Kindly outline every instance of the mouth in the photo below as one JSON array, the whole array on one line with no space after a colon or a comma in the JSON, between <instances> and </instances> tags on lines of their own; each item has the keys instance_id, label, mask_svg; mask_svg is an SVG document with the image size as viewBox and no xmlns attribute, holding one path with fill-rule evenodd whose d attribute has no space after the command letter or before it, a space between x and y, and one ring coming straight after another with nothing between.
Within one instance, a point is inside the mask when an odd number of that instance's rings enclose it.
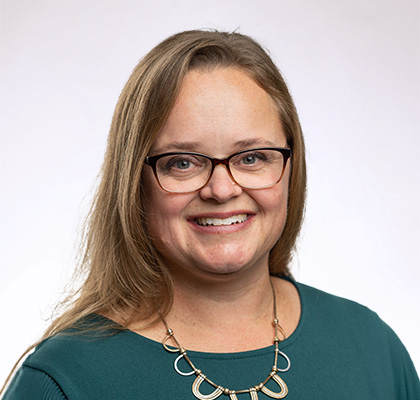
<instances>
[{"instance_id":1,"label":"mouth","mask_svg":"<svg viewBox=\"0 0 420 400\"><path fill-rule=\"evenodd\" d=\"M244 222L249 218L249 214L240 214L225 218L218 218L200 217L195 219L194 221L200 226L228 226L233 225L240 224Z\"/></svg>"}]
</instances>

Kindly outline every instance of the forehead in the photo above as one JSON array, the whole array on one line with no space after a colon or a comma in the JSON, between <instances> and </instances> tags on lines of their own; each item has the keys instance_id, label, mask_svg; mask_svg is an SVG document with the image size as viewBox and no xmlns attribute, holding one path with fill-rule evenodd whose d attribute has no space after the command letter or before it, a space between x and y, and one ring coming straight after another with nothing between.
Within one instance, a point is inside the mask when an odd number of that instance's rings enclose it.
<instances>
[{"instance_id":1,"label":"forehead","mask_svg":"<svg viewBox=\"0 0 420 400\"><path fill-rule=\"evenodd\" d=\"M273 100L251 77L241 70L234 68L220 68L209 71L191 70L184 79L174 106L153 147L154 152L182 150L197 150L209 148L222 153L223 146L227 149L235 147L241 150L241 146L247 147L253 143L257 144L279 146L284 145L285 139L278 112Z\"/></svg>"}]
</instances>

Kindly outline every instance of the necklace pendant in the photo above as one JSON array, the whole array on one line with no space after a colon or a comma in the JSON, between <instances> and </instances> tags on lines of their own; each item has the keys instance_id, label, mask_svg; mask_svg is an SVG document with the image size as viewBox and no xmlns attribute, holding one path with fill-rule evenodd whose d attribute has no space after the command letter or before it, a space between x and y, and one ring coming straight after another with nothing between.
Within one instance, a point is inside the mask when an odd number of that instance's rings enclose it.
<instances>
[{"instance_id":1,"label":"necklace pendant","mask_svg":"<svg viewBox=\"0 0 420 400\"><path fill-rule=\"evenodd\" d=\"M258 396L256 391L254 390L249 392L251 397L251 400L258 400ZM238 400L238 398L235 393L230 393L229 396L231 400Z\"/></svg>"},{"instance_id":2,"label":"necklace pendant","mask_svg":"<svg viewBox=\"0 0 420 400\"><path fill-rule=\"evenodd\" d=\"M272 391L264 386L261 387L261 391L266 394L266 395L275 399L281 399L285 397L288 393L288 389L286 384L277 374L273 374L271 377L279 386L281 390L277 393Z\"/></svg>"},{"instance_id":3,"label":"necklace pendant","mask_svg":"<svg viewBox=\"0 0 420 400\"><path fill-rule=\"evenodd\" d=\"M253 388L249 390L251 391L250 392L251 400L258 400L257 390Z\"/></svg>"},{"instance_id":4,"label":"necklace pendant","mask_svg":"<svg viewBox=\"0 0 420 400\"><path fill-rule=\"evenodd\" d=\"M250 394L251 400L258 400L257 390L255 388L252 388L248 390ZM235 393L230 393L229 395L231 400L238 400L238 399Z\"/></svg>"},{"instance_id":5,"label":"necklace pendant","mask_svg":"<svg viewBox=\"0 0 420 400\"><path fill-rule=\"evenodd\" d=\"M211 393L207 395L203 395L199 390L201 383L205 380L206 376L204 374L200 373L195 380L192 386L192 391L195 397L201 400L213 400L220 396L224 391L224 389L220 386L219 386Z\"/></svg>"}]
</instances>

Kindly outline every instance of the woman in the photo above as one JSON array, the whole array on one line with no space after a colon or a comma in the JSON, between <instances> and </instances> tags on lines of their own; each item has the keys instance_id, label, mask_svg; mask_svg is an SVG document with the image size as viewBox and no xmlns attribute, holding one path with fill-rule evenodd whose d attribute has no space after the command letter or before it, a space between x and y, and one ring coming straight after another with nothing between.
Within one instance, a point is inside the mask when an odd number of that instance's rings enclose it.
<instances>
[{"instance_id":1,"label":"woman","mask_svg":"<svg viewBox=\"0 0 420 400\"><path fill-rule=\"evenodd\" d=\"M277 398L300 399L412 399L420 397L418 378L408 354L394 333L371 311L355 303L329 295L293 281L288 266L303 217L306 180L303 138L294 104L280 73L263 49L251 38L235 33L189 31L168 38L149 53L135 69L121 95L113 119L101 181L90 216L82 267L87 276L79 292L72 298L68 310L52 324L33 354L26 359L7 390L4 399L215 399L264 399Z\"/></svg>"}]
</instances>

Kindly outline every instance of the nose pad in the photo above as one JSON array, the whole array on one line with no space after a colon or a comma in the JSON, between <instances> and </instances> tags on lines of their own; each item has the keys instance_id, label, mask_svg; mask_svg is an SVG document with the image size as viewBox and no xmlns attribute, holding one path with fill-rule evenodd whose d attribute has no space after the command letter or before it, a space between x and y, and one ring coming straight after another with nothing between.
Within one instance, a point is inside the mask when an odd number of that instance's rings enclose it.
<instances>
[{"instance_id":1,"label":"nose pad","mask_svg":"<svg viewBox=\"0 0 420 400\"><path fill-rule=\"evenodd\" d=\"M220 171L221 169L225 171L223 178L225 179L228 178L232 184L233 185L237 185L227 165L221 163L217 165L216 165L213 172L212 176L210 178L209 183L214 179L215 175L217 172L217 170L219 170L218 175L222 174Z\"/></svg>"},{"instance_id":2,"label":"nose pad","mask_svg":"<svg viewBox=\"0 0 420 400\"><path fill-rule=\"evenodd\" d=\"M213 171L213 173L206 185L201 189L200 194L203 199L208 199L213 198L220 202L226 201L233 197L237 196L242 193L242 188L235 182L228 169L227 166L222 164L223 165L216 165Z\"/></svg>"}]
</instances>

